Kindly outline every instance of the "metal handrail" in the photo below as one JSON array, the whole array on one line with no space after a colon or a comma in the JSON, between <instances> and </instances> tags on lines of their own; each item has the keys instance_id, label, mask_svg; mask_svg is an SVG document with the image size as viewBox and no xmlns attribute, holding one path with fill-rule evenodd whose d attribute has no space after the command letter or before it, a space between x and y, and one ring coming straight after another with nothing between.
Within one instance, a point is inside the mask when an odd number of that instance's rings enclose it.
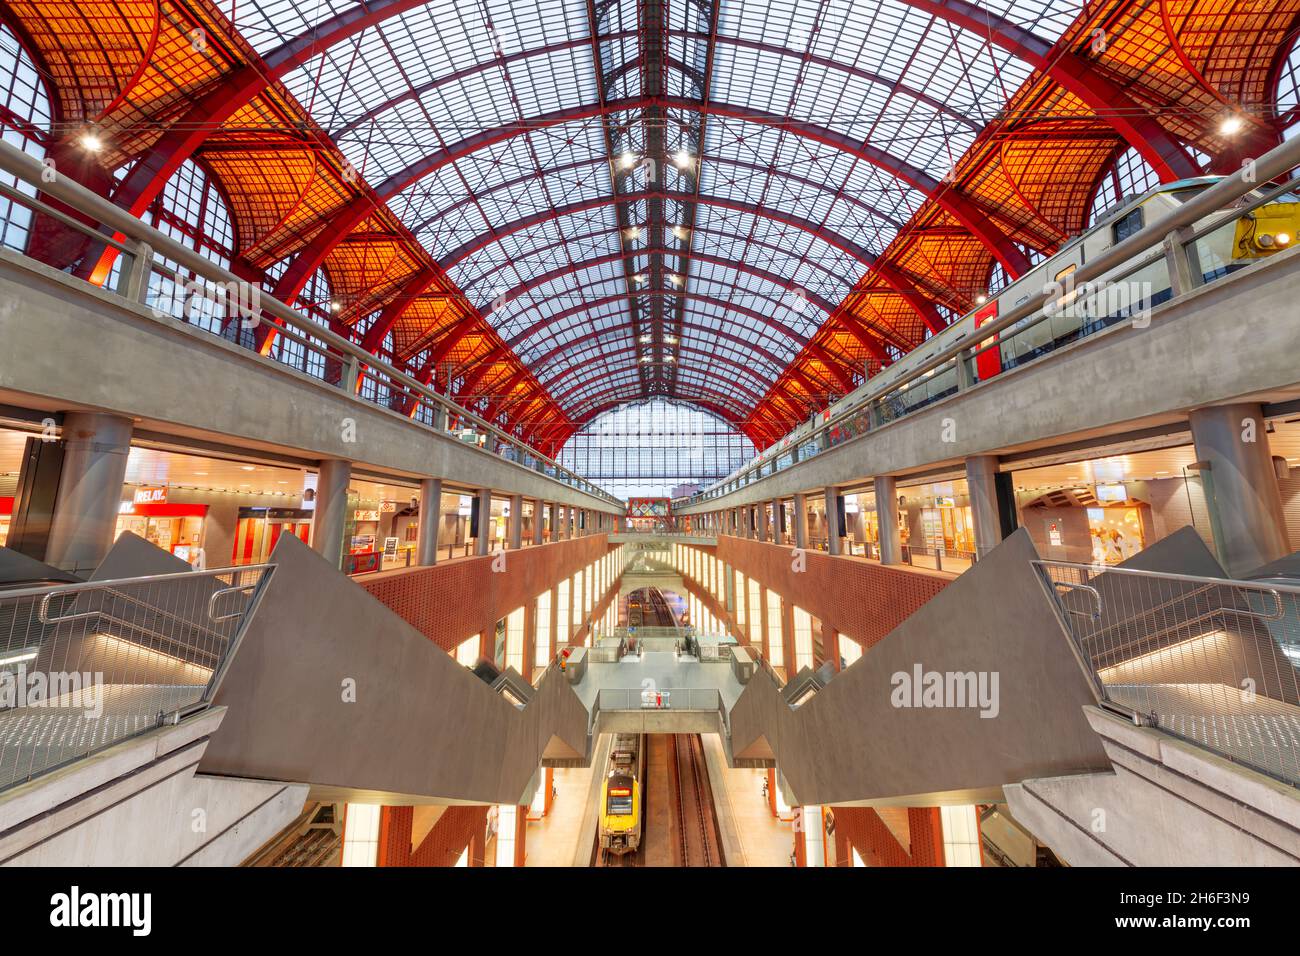
<instances>
[{"instance_id":1,"label":"metal handrail","mask_svg":"<svg viewBox=\"0 0 1300 956\"><path fill-rule=\"evenodd\" d=\"M1300 136L1286 141L1255 160L1250 169L1243 168L1189 199L1173 212L1151 223L1083 265L1071 275L1076 287L1100 277L1150 249L1163 246L1169 239L1182 246L1239 218L1244 210L1230 210L1189 235L1183 232L1203 218L1223 210L1225 206L1300 166ZM970 340L963 338L940 350L906 374L891 382L883 392L861 396L862 400L836 414L803 439L810 442L829 429L860 413L865 406L887 394L900 391L964 354L982 351L991 345L973 349ZM979 327L978 340L986 341L1021 321L1032 316L1060 295L1058 290L1044 289L997 318ZM737 470L713 486L688 498L673 500L675 505L691 504L720 496L719 492L753 469L765 467L768 462L755 462ZM1285 192L1296 184L1288 179L1275 192Z\"/></svg>"},{"instance_id":2,"label":"metal handrail","mask_svg":"<svg viewBox=\"0 0 1300 956\"><path fill-rule=\"evenodd\" d=\"M138 244L133 247L64 213L40 199L0 183L0 194L42 215L49 216L74 229L133 257L147 258L147 269L168 274L183 281L185 277L152 259L155 252L218 285L250 284L195 250L180 243L62 173L46 181L48 170L40 160L5 142L0 142L0 169ZM359 379L365 376L363 367L401 385L406 392L492 434L510 446L573 479L561 483L613 504L621 501L490 422L436 392L413 377L347 339L314 322L278 299L259 293L257 322L283 332L283 326L266 319L266 313L308 336L307 345L320 352L309 339L321 341L340 354L327 353L332 359L356 362ZM348 369L344 369L344 382L348 382Z\"/></svg>"}]
</instances>

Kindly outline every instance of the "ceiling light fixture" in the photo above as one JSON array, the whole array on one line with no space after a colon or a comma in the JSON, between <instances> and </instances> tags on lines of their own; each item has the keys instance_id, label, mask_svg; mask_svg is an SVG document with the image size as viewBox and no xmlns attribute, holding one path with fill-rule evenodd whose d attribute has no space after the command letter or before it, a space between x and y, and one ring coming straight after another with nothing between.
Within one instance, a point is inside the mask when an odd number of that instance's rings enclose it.
<instances>
[{"instance_id":1,"label":"ceiling light fixture","mask_svg":"<svg viewBox=\"0 0 1300 956\"><path fill-rule=\"evenodd\" d=\"M1234 136L1241 132L1245 125L1244 121L1239 115L1231 115L1224 118L1220 125L1219 131L1222 136Z\"/></svg>"},{"instance_id":2,"label":"ceiling light fixture","mask_svg":"<svg viewBox=\"0 0 1300 956\"><path fill-rule=\"evenodd\" d=\"M79 141L80 146L87 151L94 153L102 150L104 144L102 139L97 131L92 129L86 131L80 136Z\"/></svg>"},{"instance_id":3,"label":"ceiling light fixture","mask_svg":"<svg viewBox=\"0 0 1300 956\"><path fill-rule=\"evenodd\" d=\"M684 169L693 165L696 161L696 157L687 150L680 150L672 156L674 164L680 169Z\"/></svg>"}]
</instances>

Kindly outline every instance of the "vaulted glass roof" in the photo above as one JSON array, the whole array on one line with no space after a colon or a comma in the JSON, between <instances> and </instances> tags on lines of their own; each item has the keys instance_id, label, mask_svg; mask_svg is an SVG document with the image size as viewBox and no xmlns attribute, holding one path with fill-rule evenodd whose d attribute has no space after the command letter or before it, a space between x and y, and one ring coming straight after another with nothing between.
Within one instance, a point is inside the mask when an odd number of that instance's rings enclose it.
<instances>
[{"instance_id":1,"label":"vaulted glass roof","mask_svg":"<svg viewBox=\"0 0 1300 956\"><path fill-rule=\"evenodd\" d=\"M1031 73L1031 67L980 33L978 21L933 16L928 5L889 0L592 0L437 0L407 8L318 53L283 82L464 294L575 420L612 404L656 394L704 403L738 419L752 409L941 183L959 156ZM235 7L236 24L263 54L339 13L363 8L331 0L304 8L287 0L258 0ZM996 0L974 8L1015 22L1050 44L1079 12L1078 0ZM864 327L882 353L914 346L924 333L919 320L910 327Z\"/></svg>"}]
</instances>

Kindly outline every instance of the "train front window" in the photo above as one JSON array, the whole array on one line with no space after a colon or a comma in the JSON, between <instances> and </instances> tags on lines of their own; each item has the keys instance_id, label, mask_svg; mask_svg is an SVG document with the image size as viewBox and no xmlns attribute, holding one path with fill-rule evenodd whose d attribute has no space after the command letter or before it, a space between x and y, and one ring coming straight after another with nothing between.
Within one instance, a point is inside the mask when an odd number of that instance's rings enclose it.
<instances>
[{"instance_id":1,"label":"train front window","mask_svg":"<svg viewBox=\"0 0 1300 956\"><path fill-rule=\"evenodd\" d=\"M626 816L632 814L632 792L630 788L620 787L618 788L610 788L608 792L606 814L608 816Z\"/></svg>"}]
</instances>

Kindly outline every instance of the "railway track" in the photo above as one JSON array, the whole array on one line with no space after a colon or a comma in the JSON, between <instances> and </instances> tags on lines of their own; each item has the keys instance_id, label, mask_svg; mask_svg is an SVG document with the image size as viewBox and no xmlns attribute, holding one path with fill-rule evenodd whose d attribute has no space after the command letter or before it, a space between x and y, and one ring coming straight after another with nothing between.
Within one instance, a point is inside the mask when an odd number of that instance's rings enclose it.
<instances>
[{"instance_id":1,"label":"railway track","mask_svg":"<svg viewBox=\"0 0 1300 956\"><path fill-rule=\"evenodd\" d=\"M669 763L674 808L677 865L689 867L725 866L701 740L698 734L679 734L668 736Z\"/></svg>"}]
</instances>

